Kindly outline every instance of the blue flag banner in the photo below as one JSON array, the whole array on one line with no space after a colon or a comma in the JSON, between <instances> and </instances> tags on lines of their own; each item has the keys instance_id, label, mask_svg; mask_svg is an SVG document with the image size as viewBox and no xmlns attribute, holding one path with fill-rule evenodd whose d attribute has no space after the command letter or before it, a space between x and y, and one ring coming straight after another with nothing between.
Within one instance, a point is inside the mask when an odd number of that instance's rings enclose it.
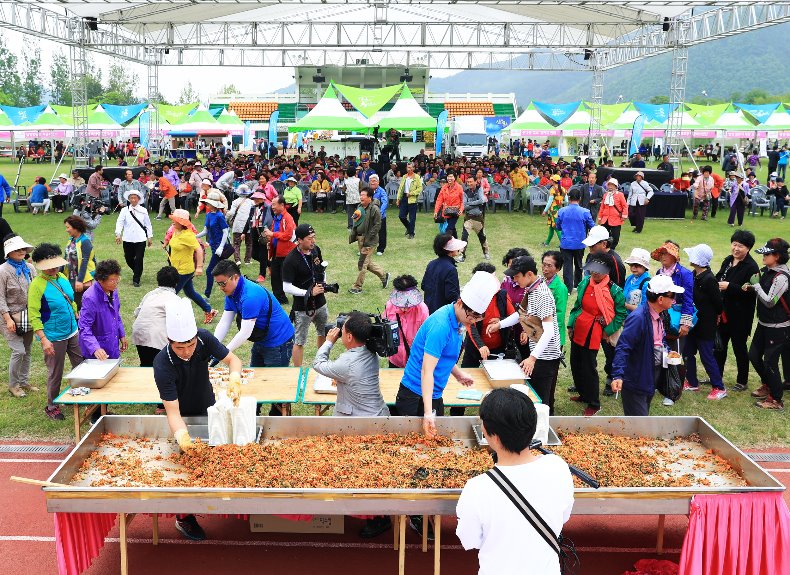
<instances>
[{"instance_id":1,"label":"blue flag banner","mask_svg":"<svg viewBox=\"0 0 790 575\"><path fill-rule=\"evenodd\" d=\"M671 114L676 109L677 105L669 104L662 104L658 105L645 103L635 102L634 104L641 114L642 114L646 117L646 121L654 121L660 123L666 122Z\"/></svg>"},{"instance_id":2,"label":"blue flag banner","mask_svg":"<svg viewBox=\"0 0 790 575\"><path fill-rule=\"evenodd\" d=\"M245 150L251 150L251 121L245 121L244 126L243 137L243 141L242 145Z\"/></svg>"},{"instance_id":3,"label":"blue flag banner","mask_svg":"<svg viewBox=\"0 0 790 575\"><path fill-rule=\"evenodd\" d=\"M269 120L269 124L268 141L276 143L277 141L277 125L279 118L279 110L275 110L271 115Z\"/></svg>"},{"instance_id":4,"label":"blue flag banner","mask_svg":"<svg viewBox=\"0 0 790 575\"><path fill-rule=\"evenodd\" d=\"M773 113L778 108L779 103L772 104L756 105L750 104L734 103L734 106L746 112L757 120L761 124L765 122Z\"/></svg>"},{"instance_id":5,"label":"blue flag banner","mask_svg":"<svg viewBox=\"0 0 790 575\"><path fill-rule=\"evenodd\" d=\"M646 119L645 114L641 114L636 117L633 126L629 149L629 156L637 153L641 142L644 126Z\"/></svg>"},{"instance_id":6,"label":"blue flag banner","mask_svg":"<svg viewBox=\"0 0 790 575\"><path fill-rule=\"evenodd\" d=\"M148 104L145 103L139 104L125 106L121 106L106 104L102 104L102 107L109 117L119 124L125 125L140 114L144 110L147 108Z\"/></svg>"},{"instance_id":7,"label":"blue flag banner","mask_svg":"<svg viewBox=\"0 0 790 575\"><path fill-rule=\"evenodd\" d=\"M415 143L417 142L417 131L415 130L413 131L412 132L412 142Z\"/></svg>"},{"instance_id":8,"label":"blue flag banner","mask_svg":"<svg viewBox=\"0 0 790 575\"><path fill-rule=\"evenodd\" d=\"M499 133L510 125L511 121L511 116L493 116L491 117L485 117L485 124L486 134L489 136L493 136Z\"/></svg>"},{"instance_id":9,"label":"blue flag banner","mask_svg":"<svg viewBox=\"0 0 790 575\"><path fill-rule=\"evenodd\" d=\"M303 134L304 133L301 132L297 133L297 138L296 145L297 149L301 148L303 145Z\"/></svg>"},{"instance_id":10,"label":"blue flag banner","mask_svg":"<svg viewBox=\"0 0 790 575\"><path fill-rule=\"evenodd\" d=\"M555 104L533 101L532 103L538 111L550 121L557 125L561 124L567 120L575 112L576 112L581 104L581 101L579 101L563 104Z\"/></svg>"},{"instance_id":11,"label":"blue flag banner","mask_svg":"<svg viewBox=\"0 0 790 575\"><path fill-rule=\"evenodd\" d=\"M0 106L0 108L6 113L13 124L18 125L28 122L35 122L45 109L45 106L40 105L22 108L7 106Z\"/></svg>"},{"instance_id":12,"label":"blue flag banner","mask_svg":"<svg viewBox=\"0 0 790 575\"><path fill-rule=\"evenodd\" d=\"M140 115L138 119L139 131L140 143L142 147L147 149L149 146L150 137L149 128L149 120L150 112L147 111Z\"/></svg>"},{"instance_id":13,"label":"blue flag banner","mask_svg":"<svg viewBox=\"0 0 790 575\"><path fill-rule=\"evenodd\" d=\"M442 153L442 147L444 132L446 125L448 117L448 110L443 110L439 115L437 121L437 127L435 145L435 151L437 156Z\"/></svg>"}]
</instances>

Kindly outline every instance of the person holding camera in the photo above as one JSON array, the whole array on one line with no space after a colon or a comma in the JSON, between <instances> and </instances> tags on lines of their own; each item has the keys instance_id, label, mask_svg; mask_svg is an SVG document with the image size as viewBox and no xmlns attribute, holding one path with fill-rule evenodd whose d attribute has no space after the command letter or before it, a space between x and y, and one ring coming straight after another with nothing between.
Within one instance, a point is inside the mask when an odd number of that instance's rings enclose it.
<instances>
[{"instance_id":1,"label":"person holding camera","mask_svg":"<svg viewBox=\"0 0 790 575\"><path fill-rule=\"evenodd\" d=\"M319 348L324 344L328 314L325 295L328 286L324 283L324 264L320 249L316 244L316 232L310 224L303 224L298 225L295 232L296 242L296 249L291 250L284 260L282 270L283 286L284 292L293 295L292 318L295 326L294 343L292 355L293 365L300 368L303 360L303 351L310 325L314 324L318 335L316 344ZM337 286L330 286L337 294Z\"/></svg>"},{"instance_id":2,"label":"person holding camera","mask_svg":"<svg viewBox=\"0 0 790 575\"><path fill-rule=\"evenodd\" d=\"M334 410L335 416L389 416L390 412L381 393L379 382L379 363L377 355L367 347L367 343L372 334L372 326L370 318L364 313L353 311L345 319L341 328L334 327L327 332L326 341L320 346L312 367L318 373L334 380L337 385L337 398ZM331 349L340 338L346 350L335 360L329 360Z\"/></svg>"}]
</instances>

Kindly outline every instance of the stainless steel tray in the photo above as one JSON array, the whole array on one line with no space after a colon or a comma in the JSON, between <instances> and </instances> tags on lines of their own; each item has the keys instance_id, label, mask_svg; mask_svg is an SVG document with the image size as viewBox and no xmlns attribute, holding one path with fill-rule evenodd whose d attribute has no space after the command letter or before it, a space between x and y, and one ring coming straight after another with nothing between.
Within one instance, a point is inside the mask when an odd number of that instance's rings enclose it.
<instances>
[{"instance_id":1,"label":"stainless steel tray","mask_svg":"<svg viewBox=\"0 0 790 575\"><path fill-rule=\"evenodd\" d=\"M171 450L175 448L165 417L158 416L106 416L100 419L48 480L64 486L44 488L48 510L52 512L135 512L236 514L241 513L279 514L283 513L346 514L454 514L460 489L245 489L88 487L68 485L86 458L94 451L103 432L168 439L159 443ZM691 497L698 494L773 491L783 491L783 486L699 417L614 417L610 418L552 417L550 421L553 430L575 432L603 432L625 436L640 436L666 439L698 433L704 446L725 459L746 480L746 485L684 488L580 488L575 491L574 514L687 514ZM259 417L257 423L263 427L262 441L333 433L345 435L421 432L423 419L402 417L377 418L315 417ZM480 422L477 417L438 417L437 428L440 433L471 447L477 444L472 425ZM207 422L205 418L186 419L192 433Z\"/></svg>"},{"instance_id":2,"label":"stainless steel tray","mask_svg":"<svg viewBox=\"0 0 790 575\"><path fill-rule=\"evenodd\" d=\"M474 424L472 427L478 445L483 446L488 446L488 443L482 431L482 426L479 424ZM548 441L545 445L545 447L556 446L562 445L561 441L553 429L549 426Z\"/></svg>"},{"instance_id":3,"label":"stainless steel tray","mask_svg":"<svg viewBox=\"0 0 790 575\"><path fill-rule=\"evenodd\" d=\"M86 387L94 389L98 389L104 387L115 375L119 369L121 364L121 359L113 359L102 360L92 359L86 359L65 376L71 387Z\"/></svg>"}]
</instances>

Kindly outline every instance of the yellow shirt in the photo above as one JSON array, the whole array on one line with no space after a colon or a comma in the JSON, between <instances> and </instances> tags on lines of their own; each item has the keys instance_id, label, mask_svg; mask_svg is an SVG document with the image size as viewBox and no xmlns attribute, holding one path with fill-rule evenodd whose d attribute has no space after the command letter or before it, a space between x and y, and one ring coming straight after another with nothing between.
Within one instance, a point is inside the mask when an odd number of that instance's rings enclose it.
<instances>
[{"instance_id":1,"label":"yellow shirt","mask_svg":"<svg viewBox=\"0 0 790 575\"><path fill-rule=\"evenodd\" d=\"M184 229L174 233L169 243L170 250L170 261L172 266L176 268L179 274L184 275L193 273L195 270L194 253L198 249L199 244L195 235L190 229Z\"/></svg>"},{"instance_id":2,"label":"yellow shirt","mask_svg":"<svg viewBox=\"0 0 790 575\"><path fill-rule=\"evenodd\" d=\"M522 168L516 168L515 170L511 171L509 175L512 185L514 189L519 189L527 185L527 181L526 176Z\"/></svg>"}]
</instances>

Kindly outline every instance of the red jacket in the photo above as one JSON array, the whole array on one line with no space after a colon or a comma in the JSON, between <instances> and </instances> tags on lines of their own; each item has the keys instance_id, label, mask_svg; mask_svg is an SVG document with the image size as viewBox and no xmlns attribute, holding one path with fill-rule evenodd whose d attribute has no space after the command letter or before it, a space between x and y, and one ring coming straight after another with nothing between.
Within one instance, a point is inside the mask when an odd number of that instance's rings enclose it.
<instances>
[{"instance_id":1,"label":"red jacket","mask_svg":"<svg viewBox=\"0 0 790 575\"><path fill-rule=\"evenodd\" d=\"M284 257L297 245L293 242L296 226L294 220L287 211L283 211L280 229L273 233L272 240L269 245L269 257ZM274 239L278 241L275 249L274 245Z\"/></svg>"}]
</instances>

